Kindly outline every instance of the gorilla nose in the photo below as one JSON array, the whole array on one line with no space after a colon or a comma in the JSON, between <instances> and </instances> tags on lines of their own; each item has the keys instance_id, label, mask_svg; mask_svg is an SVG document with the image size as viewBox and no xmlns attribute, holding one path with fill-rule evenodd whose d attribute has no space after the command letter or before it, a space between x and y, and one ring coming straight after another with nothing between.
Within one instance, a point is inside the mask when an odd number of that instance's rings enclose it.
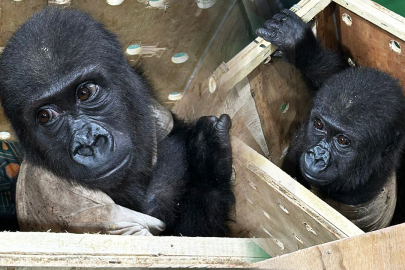
<instances>
[{"instance_id":1,"label":"gorilla nose","mask_svg":"<svg viewBox=\"0 0 405 270\"><path fill-rule=\"evenodd\" d=\"M80 146L78 148L75 152L80 155L85 156L91 156L93 155L93 151L91 147L84 146Z\"/></svg>"},{"instance_id":2,"label":"gorilla nose","mask_svg":"<svg viewBox=\"0 0 405 270\"><path fill-rule=\"evenodd\" d=\"M328 167L330 159L330 154L328 150L320 146L315 146L315 147L307 151L304 158L306 167L313 172L320 172L324 170Z\"/></svg>"},{"instance_id":3,"label":"gorilla nose","mask_svg":"<svg viewBox=\"0 0 405 270\"><path fill-rule=\"evenodd\" d=\"M327 150L320 146L316 146L314 149L315 156L315 160L318 162L320 161L326 164L329 164L330 155L328 150Z\"/></svg>"},{"instance_id":4,"label":"gorilla nose","mask_svg":"<svg viewBox=\"0 0 405 270\"><path fill-rule=\"evenodd\" d=\"M87 136L86 135L85 139L80 141L80 139L78 140L79 146L78 144L74 150L74 153L84 156L90 156L94 155L95 151L95 149L103 147L103 146L108 144L108 139L107 137L102 135L91 134ZM78 138L83 138L83 136L78 136Z\"/></svg>"},{"instance_id":5,"label":"gorilla nose","mask_svg":"<svg viewBox=\"0 0 405 270\"><path fill-rule=\"evenodd\" d=\"M76 162L90 167L99 165L105 161L113 146L112 137L106 129L97 124L93 123L88 123L82 127L78 130L74 132L73 137L70 148L72 159ZM89 157L92 161L90 163Z\"/></svg>"}]
</instances>

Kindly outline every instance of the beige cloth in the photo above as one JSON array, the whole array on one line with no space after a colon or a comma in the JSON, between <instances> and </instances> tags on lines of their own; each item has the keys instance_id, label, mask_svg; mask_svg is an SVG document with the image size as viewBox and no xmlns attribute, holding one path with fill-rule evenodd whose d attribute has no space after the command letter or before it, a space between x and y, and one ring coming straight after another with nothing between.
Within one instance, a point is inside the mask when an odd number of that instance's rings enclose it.
<instances>
[{"instance_id":1,"label":"beige cloth","mask_svg":"<svg viewBox=\"0 0 405 270\"><path fill-rule=\"evenodd\" d=\"M394 172L385 184L378 195L370 201L356 205L349 205L338 202L326 197L316 188L312 187L311 190L314 193L331 206L355 224L359 228L366 232L372 231L387 227L390 223L393 217L397 199L397 190L396 175Z\"/></svg>"},{"instance_id":2,"label":"beige cloth","mask_svg":"<svg viewBox=\"0 0 405 270\"><path fill-rule=\"evenodd\" d=\"M162 221L147 215L125 208L114 203L112 199L103 192L88 189L76 184L72 184L39 167L24 162L21 164L20 173L17 182L17 190L16 194L17 202L17 213L20 229L22 231L44 231L82 233L134 234L135 235L157 235L165 229L165 225Z\"/></svg>"},{"instance_id":3,"label":"beige cloth","mask_svg":"<svg viewBox=\"0 0 405 270\"><path fill-rule=\"evenodd\" d=\"M165 223L155 218L129 209L116 204L109 196L102 192L88 189L80 185L71 183L42 168L23 162L21 166L17 182L16 199L18 220L21 231L44 231L82 233L96 233L146 235L157 235L165 229ZM155 134L149 134L155 138L155 148L150 150L156 153L157 143L169 133L174 125L171 113L156 102L151 107L157 128Z\"/></svg>"}]
</instances>

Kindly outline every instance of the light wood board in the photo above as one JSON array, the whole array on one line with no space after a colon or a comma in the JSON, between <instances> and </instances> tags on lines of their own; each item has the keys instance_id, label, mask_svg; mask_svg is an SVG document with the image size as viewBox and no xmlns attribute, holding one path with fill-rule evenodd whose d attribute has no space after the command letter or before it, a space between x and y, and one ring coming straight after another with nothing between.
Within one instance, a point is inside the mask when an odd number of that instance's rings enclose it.
<instances>
[{"instance_id":1,"label":"light wood board","mask_svg":"<svg viewBox=\"0 0 405 270\"><path fill-rule=\"evenodd\" d=\"M362 235L309 248L254 264L253 266L262 269L267 269L314 270L322 270L326 269L331 270L368 270L372 269L379 270L401 270L405 269L405 255L403 251L405 244L405 224L400 225L369 233Z\"/></svg>"},{"instance_id":2,"label":"light wood board","mask_svg":"<svg viewBox=\"0 0 405 270\"><path fill-rule=\"evenodd\" d=\"M181 268L193 267L198 268L234 268L245 267L250 263L269 258L268 254L264 252L250 239L220 238L157 237L133 236L121 236L90 234L44 233L13 233L1 232L0 237L0 266L36 266L57 268L62 267L84 267L88 268L103 267L115 267L136 269L166 267Z\"/></svg>"}]
</instances>

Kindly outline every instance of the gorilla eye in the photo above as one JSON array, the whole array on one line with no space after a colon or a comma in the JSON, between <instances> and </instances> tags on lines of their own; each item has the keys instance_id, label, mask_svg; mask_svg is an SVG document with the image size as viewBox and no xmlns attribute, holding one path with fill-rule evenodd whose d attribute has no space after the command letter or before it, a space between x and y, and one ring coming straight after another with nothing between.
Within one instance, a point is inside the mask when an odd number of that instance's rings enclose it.
<instances>
[{"instance_id":1,"label":"gorilla eye","mask_svg":"<svg viewBox=\"0 0 405 270\"><path fill-rule=\"evenodd\" d=\"M49 122L54 119L54 118L58 116L58 113L51 109L43 109L38 112L37 117L39 121L39 122L44 124Z\"/></svg>"},{"instance_id":2,"label":"gorilla eye","mask_svg":"<svg viewBox=\"0 0 405 270\"><path fill-rule=\"evenodd\" d=\"M78 98L82 101L86 101L96 93L98 89L98 86L92 83L87 83L80 86L79 87L77 93Z\"/></svg>"},{"instance_id":3,"label":"gorilla eye","mask_svg":"<svg viewBox=\"0 0 405 270\"><path fill-rule=\"evenodd\" d=\"M315 129L316 128L320 130L324 129L323 128L323 124L321 120L317 118L316 118L314 122Z\"/></svg>"},{"instance_id":4,"label":"gorilla eye","mask_svg":"<svg viewBox=\"0 0 405 270\"><path fill-rule=\"evenodd\" d=\"M350 144L350 142L348 138L343 135L339 135L341 136L338 136L337 140L340 145L342 146L346 146Z\"/></svg>"}]
</instances>

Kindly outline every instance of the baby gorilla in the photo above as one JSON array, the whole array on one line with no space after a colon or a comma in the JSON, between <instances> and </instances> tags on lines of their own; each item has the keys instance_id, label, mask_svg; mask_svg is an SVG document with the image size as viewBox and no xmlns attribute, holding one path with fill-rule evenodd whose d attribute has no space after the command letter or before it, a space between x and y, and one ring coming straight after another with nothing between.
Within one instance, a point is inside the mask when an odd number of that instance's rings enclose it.
<instances>
[{"instance_id":1,"label":"baby gorilla","mask_svg":"<svg viewBox=\"0 0 405 270\"><path fill-rule=\"evenodd\" d=\"M173 117L173 127L168 136L151 113L155 102L144 79L129 66L116 37L88 15L72 9L47 8L31 17L10 39L0 59L0 97L6 115L12 124L25 152L25 157L30 162L48 169L57 175L88 187L105 192L118 204L155 217L166 223L165 235L204 236L227 236L227 222L234 199L230 183L232 160L229 131L232 122L227 114L219 117L202 117L196 123L188 124Z\"/></svg>"},{"instance_id":2,"label":"baby gorilla","mask_svg":"<svg viewBox=\"0 0 405 270\"><path fill-rule=\"evenodd\" d=\"M280 49L275 54L300 69L312 95L312 108L308 119L300 128L293 140L284 166L288 172L297 165L299 173L297 177L299 181L308 182L320 195L346 205L357 205L365 208L373 203L377 215L370 219L371 214L357 224L365 230L375 229L388 225L395 206L395 176L392 185L387 186L396 170L404 144L405 122L405 102L401 87L396 80L384 73L370 68L350 68L345 60L336 53L323 48L313 34L309 25L304 23L296 14L288 10L284 10L265 23L264 28L258 29L257 34L275 45ZM389 202L390 194L384 198L380 194L390 186L394 193ZM388 217L377 216L386 210ZM381 205L372 202L380 199Z\"/></svg>"}]
</instances>

